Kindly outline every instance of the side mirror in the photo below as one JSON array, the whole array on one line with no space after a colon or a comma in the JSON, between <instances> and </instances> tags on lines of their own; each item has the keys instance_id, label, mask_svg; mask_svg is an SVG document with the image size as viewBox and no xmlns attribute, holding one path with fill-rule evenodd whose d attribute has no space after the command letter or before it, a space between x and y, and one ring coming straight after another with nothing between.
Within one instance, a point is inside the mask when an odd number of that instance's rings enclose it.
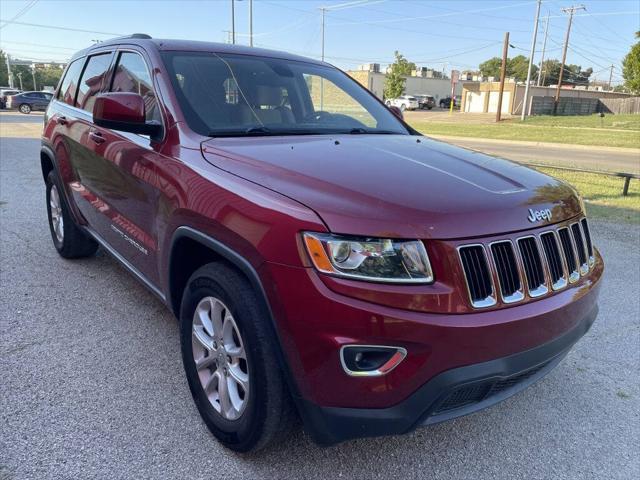
<instances>
[{"instance_id":1,"label":"side mirror","mask_svg":"<svg viewBox=\"0 0 640 480\"><path fill-rule=\"evenodd\" d=\"M391 112L399 118L403 120L404 119L402 110L399 107L395 106L390 106L388 107Z\"/></svg>"},{"instance_id":2,"label":"side mirror","mask_svg":"<svg viewBox=\"0 0 640 480\"><path fill-rule=\"evenodd\" d=\"M98 95L96 98L93 109L93 122L98 126L121 131L152 136L158 136L161 132L161 125L154 123L147 123L145 117L145 105L143 97L135 93L119 92L111 92Z\"/></svg>"}]
</instances>

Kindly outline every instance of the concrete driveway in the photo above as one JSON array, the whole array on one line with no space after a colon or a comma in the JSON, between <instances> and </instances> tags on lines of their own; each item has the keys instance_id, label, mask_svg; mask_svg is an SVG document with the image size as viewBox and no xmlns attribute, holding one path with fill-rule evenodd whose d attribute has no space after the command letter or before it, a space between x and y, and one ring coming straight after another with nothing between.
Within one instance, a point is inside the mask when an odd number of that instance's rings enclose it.
<instances>
[{"instance_id":1,"label":"concrete driveway","mask_svg":"<svg viewBox=\"0 0 640 480\"><path fill-rule=\"evenodd\" d=\"M601 312L596 324L553 373L521 394L484 412L416 431L408 436L359 440L328 448L317 448L300 429L285 442L259 454L240 456L222 448L206 430L193 404L182 370L176 321L160 303L104 252L80 261L65 261L55 253L48 231L41 174L39 170L39 140L6 136L0 138L0 387L0 479L176 478L213 479L349 478L564 479L586 478L627 479L640 477L640 299L640 227L592 222L593 236L608 265L600 303Z\"/></svg>"}]
</instances>

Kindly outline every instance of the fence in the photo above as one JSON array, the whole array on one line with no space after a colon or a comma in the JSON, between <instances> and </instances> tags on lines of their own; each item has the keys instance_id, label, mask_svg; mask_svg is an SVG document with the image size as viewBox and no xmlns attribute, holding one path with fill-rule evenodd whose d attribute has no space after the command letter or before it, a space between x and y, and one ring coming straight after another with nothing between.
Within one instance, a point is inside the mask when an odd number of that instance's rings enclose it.
<instances>
[{"instance_id":1,"label":"fence","mask_svg":"<svg viewBox=\"0 0 640 480\"><path fill-rule=\"evenodd\" d=\"M640 114L640 97L620 98L599 98L565 97L560 96L556 115L588 115L601 112L605 113L622 114L620 113ZM554 112L554 97L550 96L535 96L531 98L531 104L530 115L552 115Z\"/></svg>"},{"instance_id":2,"label":"fence","mask_svg":"<svg viewBox=\"0 0 640 480\"><path fill-rule=\"evenodd\" d=\"M602 112L606 113L621 114L640 114L640 97L632 97L630 98L603 98L599 99L602 105Z\"/></svg>"}]
</instances>

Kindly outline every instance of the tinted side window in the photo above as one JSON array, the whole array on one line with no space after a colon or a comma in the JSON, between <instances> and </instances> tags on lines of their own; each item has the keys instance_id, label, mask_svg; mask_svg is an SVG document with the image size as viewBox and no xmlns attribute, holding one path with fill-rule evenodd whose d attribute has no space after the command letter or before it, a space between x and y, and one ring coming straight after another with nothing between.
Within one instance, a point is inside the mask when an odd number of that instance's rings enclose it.
<instances>
[{"instance_id":1,"label":"tinted side window","mask_svg":"<svg viewBox=\"0 0 640 480\"><path fill-rule=\"evenodd\" d=\"M90 56L81 79L77 99L77 106L82 109L92 112L95 100L95 96L100 92L105 74L110 64L111 58L111 53Z\"/></svg>"},{"instance_id":2,"label":"tinted side window","mask_svg":"<svg viewBox=\"0 0 640 480\"><path fill-rule=\"evenodd\" d=\"M76 93L79 78L85 59L83 58L76 60L70 64L62 81L57 98L61 101L70 105L74 105L74 101Z\"/></svg>"},{"instance_id":3,"label":"tinted side window","mask_svg":"<svg viewBox=\"0 0 640 480\"><path fill-rule=\"evenodd\" d=\"M130 52L121 52L115 72L110 91L115 92L125 92L136 93L142 96L144 99L146 110L146 121L160 121L160 113L157 105L157 101L151 83L151 78L146 63L139 54Z\"/></svg>"}]
</instances>

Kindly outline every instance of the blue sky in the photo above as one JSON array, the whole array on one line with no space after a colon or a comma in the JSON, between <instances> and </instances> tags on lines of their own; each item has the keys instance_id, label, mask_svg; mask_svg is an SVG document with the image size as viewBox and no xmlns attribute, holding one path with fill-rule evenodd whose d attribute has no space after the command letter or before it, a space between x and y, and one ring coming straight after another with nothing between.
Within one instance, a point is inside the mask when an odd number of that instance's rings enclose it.
<instances>
[{"instance_id":1,"label":"blue sky","mask_svg":"<svg viewBox=\"0 0 640 480\"><path fill-rule=\"evenodd\" d=\"M326 6L326 60L344 69L355 68L358 64L372 62L384 64L392 61L395 49L419 65L448 70L452 68L471 69L488 58L500 55L504 32L510 30L511 56L529 53L536 4L535 0L439 0L374 0L344 7L351 0L254 0L254 42L256 46L285 50L319 59L321 48L320 7ZM226 41L231 27L230 0L159 0L117 1L1 0L0 17L4 22L13 18L18 22L91 31L84 32L2 22L0 28L0 47L15 57L43 60L64 60L76 50L119 33L144 32L159 38L181 38L220 42ZM594 68L596 78L608 80L609 65L615 64L614 83L621 81L620 63L634 41L634 32L640 29L640 2L636 0L582 0L587 9L575 16L567 62ZM551 15L546 57L559 58L568 18L560 10L573 2L558 0L544 0L540 16ZM248 43L248 0L235 0L237 43ZM542 19L538 37L537 62L544 35Z\"/></svg>"}]
</instances>

